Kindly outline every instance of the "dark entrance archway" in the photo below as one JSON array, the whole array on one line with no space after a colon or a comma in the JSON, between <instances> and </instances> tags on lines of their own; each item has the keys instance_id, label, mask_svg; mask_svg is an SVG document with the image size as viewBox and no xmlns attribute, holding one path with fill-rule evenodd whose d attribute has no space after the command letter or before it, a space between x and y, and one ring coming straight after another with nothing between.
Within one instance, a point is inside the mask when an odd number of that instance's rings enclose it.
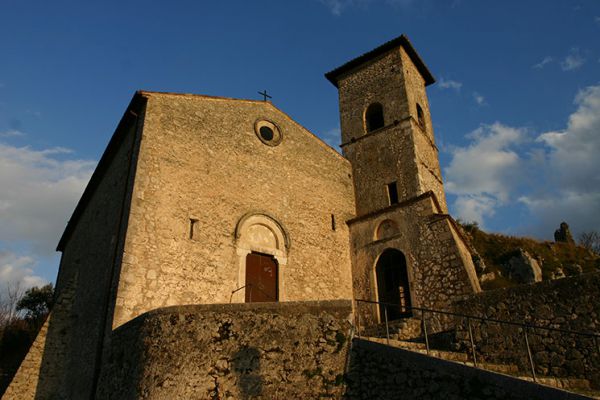
<instances>
[{"instance_id":1,"label":"dark entrance archway","mask_svg":"<svg viewBox=\"0 0 600 400\"><path fill-rule=\"evenodd\" d=\"M410 316L412 315L410 294L408 277L406 259L403 253L396 249L386 249L379 258L376 265L376 277L377 283L378 301L386 304L380 304L380 316L383 321L386 309L388 320L392 320Z\"/></svg>"},{"instance_id":2,"label":"dark entrance archway","mask_svg":"<svg viewBox=\"0 0 600 400\"><path fill-rule=\"evenodd\" d=\"M278 301L278 266L276 261L273 256L259 253L252 252L246 256L246 291L245 302L274 302Z\"/></svg>"}]
</instances>

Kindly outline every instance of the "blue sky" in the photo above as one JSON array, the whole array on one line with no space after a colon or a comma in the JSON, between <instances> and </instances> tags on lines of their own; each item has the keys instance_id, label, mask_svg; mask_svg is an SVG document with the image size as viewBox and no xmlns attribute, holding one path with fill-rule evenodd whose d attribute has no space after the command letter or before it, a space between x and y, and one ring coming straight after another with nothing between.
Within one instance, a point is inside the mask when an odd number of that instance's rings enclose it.
<instances>
[{"instance_id":1,"label":"blue sky","mask_svg":"<svg viewBox=\"0 0 600 400\"><path fill-rule=\"evenodd\" d=\"M452 215L467 220L478 220L487 230L549 239L562 220L569 222L574 232L600 229L600 49L600 1L369 0L239 1L104 1L100 2L0 0L0 284L16 280L27 286L54 280L59 258L54 249L73 208L133 93L138 89L205 94L241 98L259 98L257 91L267 89L276 105L332 145L339 143L337 92L322 74L402 33L407 34L438 81L427 90Z\"/></svg>"}]
</instances>

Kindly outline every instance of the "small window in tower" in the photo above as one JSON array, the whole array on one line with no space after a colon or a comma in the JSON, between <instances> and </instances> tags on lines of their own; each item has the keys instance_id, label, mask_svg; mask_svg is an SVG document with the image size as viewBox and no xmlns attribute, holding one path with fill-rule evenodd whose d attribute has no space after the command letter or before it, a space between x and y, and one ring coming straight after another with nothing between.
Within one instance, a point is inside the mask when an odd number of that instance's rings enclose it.
<instances>
[{"instance_id":1,"label":"small window in tower","mask_svg":"<svg viewBox=\"0 0 600 400\"><path fill-rule=\"evenodd\" d=\"M422 108L417 102L416 106L417 110L417 117L419 125L423 128L426 128L424 115Z\"/></svg>"},{"instance_id":2,"label":"small window in tower","mask_svg":"<svg viewBox=\"0 0 600 400\"><path fill-rule=\"evenodd\" d=\"M369 105L365 113L365 127L367 133L383 127L384 123L383 106L379 103L374 103Z\"/></svg>"},{"instance_id":3,"label":"small window in tower","mask_svg":"<svg viewBox=\"0 0 600 400\"><path fill-rule=\"evenodd\" d=\"M387 184L387 188L389 203L390 205L397 204L398 202L398 196L397 185L396 181L391 183Z\"/></svg>"},{"instance_id":4,"label":"small window in tower","mask_svg":"<svg viewBox=\"0 0 600 400\"><path fill-rule=\"evenodd\" d=\"M195 239L198 219L192 218L190 218L189 222L189 239Z\"/></svg>"}]
</instances>

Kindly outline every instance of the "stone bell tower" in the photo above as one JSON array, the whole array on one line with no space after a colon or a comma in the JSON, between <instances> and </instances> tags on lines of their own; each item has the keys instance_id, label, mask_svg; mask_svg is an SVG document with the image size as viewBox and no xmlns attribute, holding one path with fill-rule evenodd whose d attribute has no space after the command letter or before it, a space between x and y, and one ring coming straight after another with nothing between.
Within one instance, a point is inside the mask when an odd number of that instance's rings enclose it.
<instances>
[{"instance_id":1,"label":"stone bell tower","mask_svg":"<svg viewBox=\"0 0 600 400\"><path fill-rule=\"evenodd\" d=\"M352 164L356 204L356 217L349 222L352 246L354 297L398 305L397 310L392 310L393 318L411 314L410 306L430 307L447 310L454 297L480 290L467 243L448 213L425 87L436 81L406 36L402 35L326 74L326 78L338 88L343 154ZM382 309L376 311L376 318L381 318Z\"/></svg>"}]
</instances>

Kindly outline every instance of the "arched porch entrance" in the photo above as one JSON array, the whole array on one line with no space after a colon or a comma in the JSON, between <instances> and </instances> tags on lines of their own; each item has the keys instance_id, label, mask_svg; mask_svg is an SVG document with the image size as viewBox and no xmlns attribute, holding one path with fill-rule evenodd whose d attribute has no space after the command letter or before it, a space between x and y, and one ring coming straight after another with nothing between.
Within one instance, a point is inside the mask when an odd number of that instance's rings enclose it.
<instances>
[{"instance_id":1,"label":"arched porch entrance","mask_svg":"<svg viewBox=\"0 0 600 400\"><path fill-rule=\"evenodd\" d=\"M377 287L378 302L386 304L380 304L380 316L383 321L386 310L388 320L394 320L412 315L411 308L411 301L407 268L406 259L403 253L396 249L386 249L380 256L377 262L375 270Z\"/></svg>"}]
</instances>

